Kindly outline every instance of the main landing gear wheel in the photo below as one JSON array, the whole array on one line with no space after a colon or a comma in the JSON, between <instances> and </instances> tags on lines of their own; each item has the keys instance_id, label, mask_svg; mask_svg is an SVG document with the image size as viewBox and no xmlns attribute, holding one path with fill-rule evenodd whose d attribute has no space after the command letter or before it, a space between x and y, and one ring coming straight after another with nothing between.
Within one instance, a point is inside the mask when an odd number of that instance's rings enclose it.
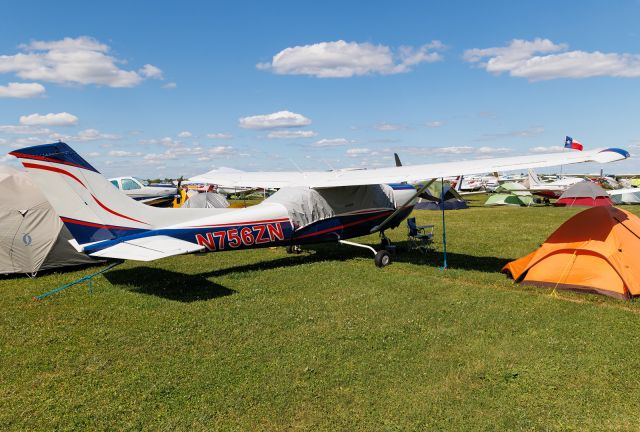
<instances>
[{"instance_id":1,"label":"main landing gear wheel","mask_svg":"<svg viewBox=\"0 0 640 432\"><path fill-rule=\"evenodd\" d=\"M381 250L376 253L374 260L376 266L380 268L388 266L391 262L391 256L389 252L385 250Z\"/></svg>"},{"instance_id":2,"label":"main landing gear wheel","mask_svg":"<svg viewBox=\"0 0 640 432\"><path fill-rule=\"evenodd\" d=\"M290 245L286 247L286 252L289 254L298 254L302 253L302 249L300 245Z\"/></svg>"}]
</instances>

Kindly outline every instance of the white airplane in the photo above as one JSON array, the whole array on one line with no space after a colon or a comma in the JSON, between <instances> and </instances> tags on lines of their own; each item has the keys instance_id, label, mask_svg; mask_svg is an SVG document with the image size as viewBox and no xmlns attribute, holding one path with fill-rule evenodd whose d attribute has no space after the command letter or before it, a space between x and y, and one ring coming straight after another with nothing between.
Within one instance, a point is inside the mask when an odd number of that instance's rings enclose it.
<instances>
[{"instance_id":1,"label":"white airplane","mask_svg":"<svg viewBox=\"0 0 640 432\"><path fill-rule=\"evenodd\" d=\"M615 148L571 153L549 154L361 170L318 172L227 173L222 180L214 175L204 179L209 183L274 188L280 190L258 205L240 209L198 208L174 209L150 207L133 200L121 193L92 166L64 142L22 148L10 153L19 159L57 212L75 239L71 242L77 250L95 257L148 261L186 253L202 251L222 251L273 246L294 246L313 243L330 242L367 248L374 253L376 266L383 267L391 262L390 253L384 249L377 251L371 246L351 242L347 239L379 232L384 246L389 245L383 231L398 226L411 212L419 195L436 179L452 176L586 162L606 163L630 157L627 151ZM410 183L415 184L425 182L416 190Z\"/></svg>"},{"instance_id":2,"label":"white airplane","mask_svg":"<svg viewBox=\"0 0 640 432\"><path fill-rule=\"evenodd\" d=\"M547 198L557 198L571 186L584 180L582 178L572 177L563 177L552 182L545 182L541 181L535 172L529 168L527 180L525 182L526 189L535 195L538 195Z\"/></svg>"},{"instance_id":3,"label":"white airplane","mask_svg":"<svg viewBox=\"0 0 640 432\"><path fill-rule=\"evenodd\" d=\"M178 192L176 187L164 185L153 185L144 180L134 177L118 177L108 179L115 187L131 198L145 204L157 206L168 205L172 202Z\"/></svg>"}]
</instances>

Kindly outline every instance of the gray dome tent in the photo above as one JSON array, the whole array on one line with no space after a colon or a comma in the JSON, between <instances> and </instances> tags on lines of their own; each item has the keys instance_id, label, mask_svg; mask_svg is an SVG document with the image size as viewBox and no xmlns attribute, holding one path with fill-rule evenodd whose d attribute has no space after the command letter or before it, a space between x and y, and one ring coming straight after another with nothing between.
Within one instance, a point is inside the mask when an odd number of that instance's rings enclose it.
<instances>
[{"instance_id":1,"label":"gray dome tent","mask_svg":"<svg viewBox=\"0 0 640 432\"><path fill-rule=\"evenodd\" d=\"M224 196L220 194L212 192L202 192L192 196L188 199L185 202L182 206L182 208L228 208L230 204Z\"/></svg>"},{"instance_id":2,"label":"gray dome tent","mask_svg":"<svg viewBox=\"0 0 640 432\"><path fill-rule=\"evenodd\" d=\"M78 252L68 243L72 236L41 192L31 181L26 173L4 166L0 166L0 193L3 198L0 203L0 274L21 273L36 273L37 271L67 266L98 262L86 255Z\"/></svg>"}]
</instances>

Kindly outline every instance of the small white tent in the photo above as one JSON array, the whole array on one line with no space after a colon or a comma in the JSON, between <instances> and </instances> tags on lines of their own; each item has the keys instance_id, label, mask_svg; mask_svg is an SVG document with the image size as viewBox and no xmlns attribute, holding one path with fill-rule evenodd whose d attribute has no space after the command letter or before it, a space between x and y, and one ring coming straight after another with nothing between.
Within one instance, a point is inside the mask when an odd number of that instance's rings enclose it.
<instances>
[{"instance_id":1,"label":"small white tent","mask_svg":"<svg viewBox=\"0 0 640 432\"><path fill-rule=\"evenodd\" d=\"M41 270L97 262L86 255L76 251L67 241L73 238L56 213L37 187L31 181L26 173L4 166L0 166L0 221L0 274L21 273L35 273Z\"/></svg>"}]
</instances>

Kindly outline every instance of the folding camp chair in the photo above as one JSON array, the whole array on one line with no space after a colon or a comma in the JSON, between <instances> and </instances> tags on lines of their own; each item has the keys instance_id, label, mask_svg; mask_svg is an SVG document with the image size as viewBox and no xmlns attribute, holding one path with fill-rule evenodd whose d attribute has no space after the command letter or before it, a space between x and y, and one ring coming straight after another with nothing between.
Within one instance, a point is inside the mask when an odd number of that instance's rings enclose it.
<instances>
[{"instance_id":1,"label":"folding camp chair","mask_svg":"<svg viewBox=\"0 0 640 432\"><path fill-rule=\"evenodd\" d=\"M433 249L434 231L434 225L430 225L416 226L416 218L407 218L408 234L408 245L410 250L419 250L420 252L425 253L429 250Z\"/></svg>"}]
</instances>

